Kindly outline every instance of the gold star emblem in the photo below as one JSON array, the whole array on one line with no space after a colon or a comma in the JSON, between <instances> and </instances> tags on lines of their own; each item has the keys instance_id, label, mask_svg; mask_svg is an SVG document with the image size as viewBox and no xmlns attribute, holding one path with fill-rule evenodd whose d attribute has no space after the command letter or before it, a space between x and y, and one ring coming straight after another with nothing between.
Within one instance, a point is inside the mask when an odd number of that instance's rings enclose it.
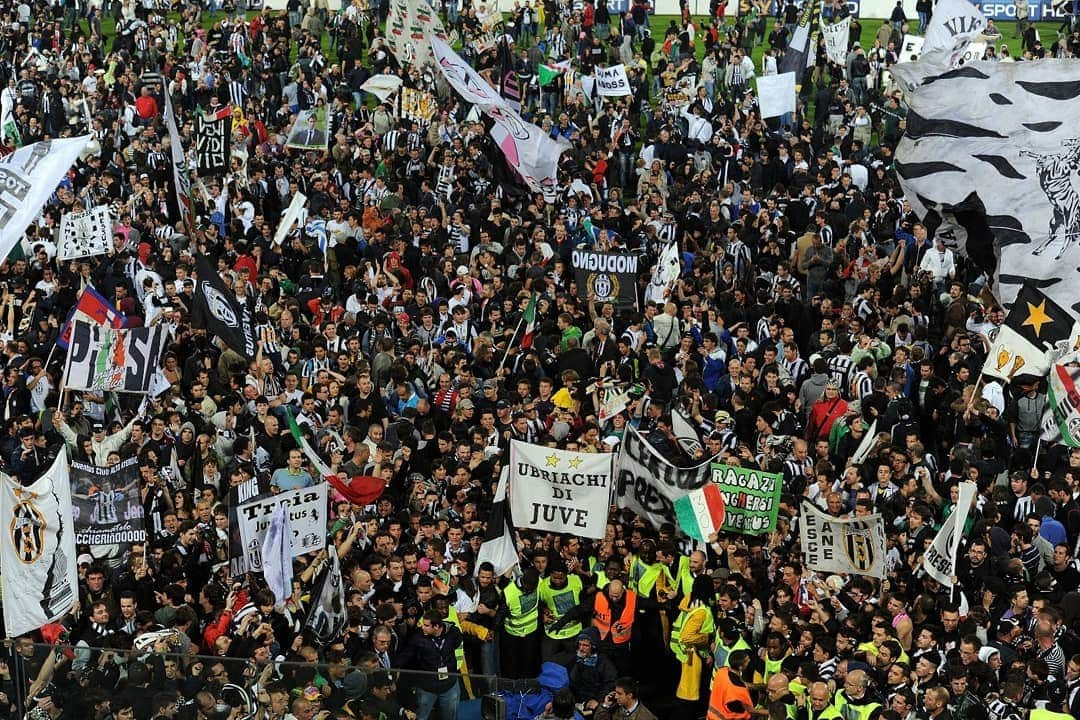
<instances>
[{"instance_id":1,"label":"gold star emblem","mask_svg":"<svg viewBox=\"0 0 1080 720\"><path fill-rule=\"evenodd\" d=\"M555 453L551 455L546 457L546 466L548 467L557 468L558 462L558 457Z\"/></svg>"},{"instance_id":2,"label":"gold star emblem","mask_svg":"<svg viewBox=\"0 0 1080 720\"><path fill-rule=\"evenodd\" d=\"M1041 328L1044 324L1055 322L1046 312L1046 299L1037 305L1034 305L1029 302L1025 303L1028 308L1028 317L1023 321L1022 326L1033 326L1036 337L1040 337Z\"/></svg>"},{"instance_id":3,"label":"gold star emblem","mask_svg":"<svg viewBox=\"0 0 1080 720\"><path fill-rule=\"evenodd\" d=\"M573 469L577 470L583 461L583 459L579 457L576 457L568 461L568 465Z\"/></svg>"}]
</instances>

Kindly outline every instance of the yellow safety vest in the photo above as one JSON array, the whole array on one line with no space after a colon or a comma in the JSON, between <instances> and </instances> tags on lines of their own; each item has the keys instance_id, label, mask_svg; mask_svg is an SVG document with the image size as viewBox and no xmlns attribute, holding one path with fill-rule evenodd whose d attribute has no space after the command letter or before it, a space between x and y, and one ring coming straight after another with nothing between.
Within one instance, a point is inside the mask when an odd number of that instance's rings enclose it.
<instances>
[{"instance_id":1,"label":"yellow safety vest","mask_svg":"<svg viewBox=\"0 0 1080 720\"><path fill-rule=\"evenodd\" d=\"M1074 717L1071 714L1052 711L1042 708L1035 708L1030 711L1029 720L1070 720Z\"/></svg>"},{"instance_id":2,"label":"yellow safety vest","mask_svg":"<svg viewBox=\"0 0 1080 720\"><path fill-rule=\"evenodd\" d=\"M549 577L542 579L539 586L540 599L555 617L556 622L578 605L582 588L582 581L578 575L570 575L567 579L567 586L561 589L551 589ZM550 638L556 640L562 640L574 638L581 632L582 626L580 622L572 622L565 625L560 629L553 631L545 625L545 634Z\"/></svg>"},{"instance_id":3,"label":"yellow safety vest","mask_svg":"<svg viewBox=\"0 0 1080 720\"><path fill-rule=\"evenodd\" d=\"M711 609L703 604L688 610L681 610L672 627L669 647L681 665L685 663L688 655L685 648L680 641L682 628L693 613L701 611L706 615L701 626L700 632L706 635L711 635L715 630L715 625ZM708 655L708 647L697 650L698 654L704 658Z\"/></svg>"},{"instance_id":4,"label":"yellow safety vest","mask_svg":"<svg viewBox=\"0 0 1080 720\"><path fill-rule=\"evenodd\" d=\"M842 720L868 720L873 712L877 709L882 707L881 703L869 702L859 705L855 705L850 702L843 691L840 691L835 694L834 705L838 710Z\"/></svg>"},{"instance_id":5,"label":"yellow safety vest","mask_svg":"<svg viewBox=\"0 0 1080 720\"><path fill-rule=\"evenodd\" d=\"M714 656L716 669L728 666L728 658L731 653L737 650L743 650L750 651L751 647L741 635L734 645L730 646L724 645L721 635L717 632L715 638L715 644L716 648Z\"/></svg>"},{"instance_id":6,"label":"yellow safety vest","mask_svg":"<svg viewBox=\"0 0 1080 720\"><path fill-rule=\"evenodd\" d=\"M536 631L539 623L539 592L525 593L516 583L512 582L502 590L509 612L504 621L504 628L507 634L516 637L525 637Z\"/></svg>"}]
</instances>

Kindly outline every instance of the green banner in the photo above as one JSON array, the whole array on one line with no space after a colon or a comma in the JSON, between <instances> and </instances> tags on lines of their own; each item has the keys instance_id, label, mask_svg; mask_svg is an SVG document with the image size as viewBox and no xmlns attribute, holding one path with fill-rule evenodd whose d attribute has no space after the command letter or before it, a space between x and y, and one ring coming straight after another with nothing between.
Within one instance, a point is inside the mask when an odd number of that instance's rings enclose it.
<instances>
[{"instance_id":1,"label":"green banner","mask_svg":"<svg viewBox=\"0 0 1080 720\"><path fill-rule=\"evenodd\" d=\"M782 483L782 475L756 470L714 463L711 466L713 483L719 487L725 503L725 514L721 531L753 535L765 534L775 529L777 520Z\"/></svg>"}]
</instances>

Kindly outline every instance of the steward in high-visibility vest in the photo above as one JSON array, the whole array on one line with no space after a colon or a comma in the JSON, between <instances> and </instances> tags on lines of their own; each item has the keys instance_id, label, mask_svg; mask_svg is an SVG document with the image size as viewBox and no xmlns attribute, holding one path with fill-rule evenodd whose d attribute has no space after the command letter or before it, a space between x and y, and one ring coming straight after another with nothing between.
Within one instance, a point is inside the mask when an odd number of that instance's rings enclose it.
<instances>
[{"instance_id":1,"label":"steward in high-visibility vest","mask_svg":"<svg viewBox=\"0 0 1080 720\"><path fill-rule=\"evenodd\" d=\"M687 562L680 562L679 574L676 580L677 586L680 593L683 598L689 596L692 590L692 586L695 579L702 575L709 575L706 571L706 555L702 551L694 550L689 557L682 558Z\"/></svg>"},{"instance_id":2,"label":"steward in high-visibility vest","mask_svg":"<svg viewBox=\"0 0 1080 720\"><path fill-rule=\"evenodd\" d=\"M581 633L582 627L580 621L574 620L560 624L559 621L579 605L582 588L581 578L577 575L568 575L564 565L551 571L550 575L539 582L539 597L549 613L549 619L544 621L544 634L548 639L558 641L573 640Z\"/></svg>"},{"instance_id":3,"label":"steward in high-visibility vest","mask_svg":"<svg viewBox=\"0 0 1080 720\"><path fill-rule=\"evenodd\" d=\"M740 632L736 622L728 618L722 618L716 625L714 664L717 669L727 666L730 655L736 650L751 651L751 647Z\"/></svg>"},{"instance_id":4,"label":"steward in high-visibility vest","mask_svg":"<svg viewBox=\"0 0 1080 720\"><path fill-rule=\"evenodd\" d=\"M835 694L833 703L844 720L872 720L883 706L867 695L869 684L868 674L862 670L853 670L848 673L843 689L838 690ZM848 687L854 691L849 695Z\"/></svg>"},{"instance_id":5,"label":"steward in high-visibility vest","mask_svg":"<svg viewBox=\"0 0 1080 720\"><path fill-rule=\"evenodd\" d=\"M708 657L714 628L713 612L710 602L714 593L712 581L708 576L701 576L691 585L691 593L683 599L671 631L669 647L680 664L680 679L676 691L677 702L681 706L685 703L690 705L680 715L689 715L696 707L702 696L702 680L705 662Z\"/></svg>"},{"instance_id":6,"label":"steward in high-visibility vest","mask_svg":"<svg viewBox=\"0 0 1080 720\"><path fill-rule=\"evenodd\" d=\"M770 631L765 635L765 646L762 658L765 667L764 678L766 682L773 676L781 671L782 663L791 653L790 643L780 632Z\"/></svg>"},{"instance_id":7,"label":"steward in high-visibility vest","mask_svg":"<svg viewBox=\"0 0 1080 720\"><path fill-rule=\"evenodd\" d=\"M818 681L811 684L809 691L809 697L807 701L807 707L801 708L798 714L799 717L804 717L808 720L841 720L841 715L839 711L832 703L832 694L828 684L824 682ZM800 714L805 711L805 715Z\"/></svg>"},{"instance_id":8,"label":"steward in high-visibility vest","mask_svg":"<svg viewBox=\"0 0 1080 720\"><path fill-rule=\"evenodd\" d=\"M506 611L501 633L500 662L501 674L511 679L532 678L539 673L539 576L535 568L527 568L520 579L506 585L502 590Z\"/></svg>"},{"instance_id":9,"label":"steward in high-visibility vest","mask_svg":"<svg viewBox=\"0 0 1080 720\"><path fill-rule=\"evenodd\" d=\"M738 660L729 667L724 667L717 671L713 677L707 712L706 720L750 720L753 703L749 690L736 667L741 668L748 664L750 657L746 651L739 650L734 652L731 659Z\"/></svg>"},{"instance_id":10,"label":"steward in high-visibility vest","mask_svg":"<svg viewBox=\"0 0 1080 720\"><path fill-rule=\"evenodd\" d=\"M627 590L621 580L615 579L594 595L593 626L597 629L602 646L609 645L617 648L629 645L637 606L637 594L631 590Z\"/></svg>"}]
</instances>

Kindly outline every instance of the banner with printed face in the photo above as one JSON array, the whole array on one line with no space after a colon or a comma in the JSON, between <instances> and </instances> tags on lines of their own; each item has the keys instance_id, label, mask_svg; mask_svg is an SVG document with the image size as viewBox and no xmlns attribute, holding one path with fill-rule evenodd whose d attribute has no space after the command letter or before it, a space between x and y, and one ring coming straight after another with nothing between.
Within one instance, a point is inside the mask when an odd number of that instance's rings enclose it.
<instances>
[{"instance_id":1,"label":"banner with printed face","mask_svg":"<svg viewBox=\"0 0 1080 720\"><path fill-rule=\"evenodd\" d=\"M751 469L716 463L712 467L712 482L719 486L725 502L725 515L722 531L754 535L764 534L775 529L783 480L782 475Z\"/></svg>"},{"instance_id":2,"label":"banner with printed face","mask_svg":"<svg viewBox=\"0 0 1080 720\"><path fill-rule=\"evenodd\" d=\"M398 103L397 107L399 117L410 120L414 120L424 126L429 125L436 111L437 106L434 96L430 93L412 88L402 87L398 94Z\"/></svg>"},{"instance_id":3,"label":"banner with printed face","mask_svg":"<svg viewBox=\"0 0 1080 720\"><path fill-rule=\"evenodd\" d=\"M620 64L606 68L596 68L594 76L597 91L600 96L623 96L632 94L632 90L624 64Z\"/></svg>"},{"instance_id":4,"label":"banner with printed face","mask_svg":"<svg viewBox=\"0 0 1080 720\"><path fill-rule=\"evenodd\" d=\"M690 468L677 467L650 445L634 427L628 426L623 438L621 449L616 464L615 495L614 504L621 508L629 509L646 519L653 527L658 528L664 523L678 523L674 505L675 501L710 481L712 470L709 461Z\"/></svg>"},{"instance_id":5,"label":"banner with printed face","mask_svg":"<svg viewBox=\"0 0 1080 720\"><path fill-rule=\"evenodd\" d=\"M808 568L823 572L860 574L881 578L885 576L886 543L884 521L879 514L844 519L832 517L809 502L803 501L802 506L802 520L799 525L804 564Z\"/></svg>"},{"instance_id":6,"label":"banner with printed face","mask_svg":"<svg viewBox=\"0 0 1080 720\"><path fill-rule=\"evenodd\" d=\"M130 457L112 466L102 467L87 463L72 461L71 466L72 495L76 541L79 545L89 545L95 558L107 560L112 567L120 564L133 544L146 542L146 533L139 481L139 462L137 457Z\"/></svg>"},{"instance_id":7,"label":"banner with printed face","mask_svg":"<svg viewBox=\"0 0 1080 720\"><path fill-rule=\"evenodd\" d=\"M197 126L196 149L198 173L200 177L221 176L228 172L231 150L231 113L227 107L212 115L196 114Z\"/></svg>"},{"instance_id":8,"label":"banner with printed face","mask_svg":"<svg viewBox=\"0 0 1080 720\"><path fill-rule=\"evenodd\" d=\"M85 212L65 214L62 219L60 236L57 246L57 260L66 260L108 254L112 249L112 224L108 205L102 205Z\"/></svg>"},{"instance_id":9,"label":"banner with printed face","mask_svg":"<svg viewBox=\"0 0 1080 720\"><path fill-rule=\"evenodd\" d=\"M163 324L147 327L116 329L89 323L76 319L69 343L65 371L65 386L70 389L141 393L147 392L167 343L169 329Z\"/></svg>"},{"instance_id":10,"label":"banner with printed face","mask_svg":"<svg viewBox=\"0 0 1080 720\"><path fill-rule=\"evenodd\" d=\"M568 532L587 538L602 539L606 528L611 489L612 455L604 453L585 453L560 450L513 440L510 449L510 487L511 513L518 527L554 532Z\"/></svg>"},{"instance_id":11,"label":"banner with printed face","mask_svg":"<svg viewBox=\"0 0 1080 720\"><path fill-rule=\"evenodd\" d=\"M0 472L0 526L5 530L0 545L0 563L3 569L3 616L7 637L12 638L36 630L71 611L79 593L75 536L72 518L71 490L66 452L62 450L46 473L31 484L25 485Z\"/></svg>"},{"instance_id":12,"label":"banner with printed face","mask_svg":"<svg viewBox=\"0 0 1080 720\"><path fill-rule=\"evenodd\" d=\"M591 294L596 302L612 302L621 308L637 306L637 279L639 255L625 253L608 253L583 250L573 250L572 259L579 299L587 300Z\"/></svg>"},{"instance_id":13,"label":"banner with printed face","mask_svg":"<svg viewBox=\"0 0 1080 720\"><path fill-rule=\"evenodd\" d=\"M6 258L15 246L21 240L26 229L37 217L42 207L51 197L59 183L91 139L90 134L76 138L38 142L21 148L0 159L0 259Z\"/></svg>"},{"instance_id":14,"label":"banner with printed face","mask_svg":"<svg viewBox=\"0 0 1080 720\"><path fill-rule=\"evenodd\" d=\"M321 105L317 108L299 111L287 138L286 147L304 150L327 150L329 137L326 105Z\"/></svg>"},{"instance_id":15,"label":"banner with printed face","mask_svg":"<svg viewBox=\"0 0 1080 720\"><path fill-rule=\"evenodd\" d=\"M261 547L274 510L279 505L287 506L289 513L289 522L292 532L291 542L293 557L322 549L326 546L326 533L327 483L323 482L312 487L286 492L246 503L238 508L237 516L246 563L249 570L262 572Z\"/></svg>"}]
</instances>

